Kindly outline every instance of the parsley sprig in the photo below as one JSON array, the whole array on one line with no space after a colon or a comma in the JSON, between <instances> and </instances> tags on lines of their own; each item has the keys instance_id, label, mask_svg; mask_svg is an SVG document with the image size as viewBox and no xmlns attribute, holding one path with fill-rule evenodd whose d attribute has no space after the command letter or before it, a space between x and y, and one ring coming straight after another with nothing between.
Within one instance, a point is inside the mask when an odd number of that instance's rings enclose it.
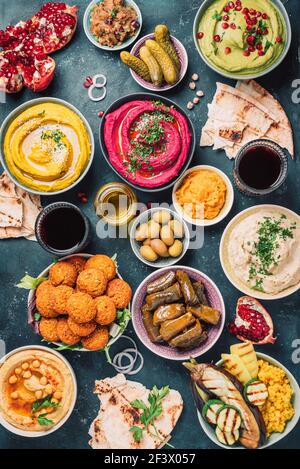
<instances>
[{"instance_id":1,"label":"parsley sprig","mask_svg":"<svg viewBox=\"0 0 300 469\"><path fill-rule=\"evenodd\" d=\"M31 409L33 414L39 411L40 410L47 408L57 408L60 404L52 401L52 397L53 396L49 395L44 398L40 399L37 400L32 403L32 407ZM38 414L37 420L40 425L47 426L52 425L54 422L50 419L47 418L48 414L47 413L43 413L39 415Z\"/></svg>"},{"instance_id":2,"label":"parsley sprig","mask_svg":"<svg viewBox=\"0 0 300 469\"><path fill-rule=\"evenodd\" d=\"M141 400L134 400L131 404L134 408L143 411L140 415L140 420L143 426L144 427L137 426L135 425L130 428L130 431L133 435L133 437L136 442L140 442L142 438L144 431L148 431L148 433L154 437L159 439L163 444L164 440L159 433L155 425L155 419L161 415L162 411L162 402L165 397L169 394L169 386L165 386L160 389L159 390L155 385L150 392L148 398L148 404Z\"/></svg>"}]
</instances>

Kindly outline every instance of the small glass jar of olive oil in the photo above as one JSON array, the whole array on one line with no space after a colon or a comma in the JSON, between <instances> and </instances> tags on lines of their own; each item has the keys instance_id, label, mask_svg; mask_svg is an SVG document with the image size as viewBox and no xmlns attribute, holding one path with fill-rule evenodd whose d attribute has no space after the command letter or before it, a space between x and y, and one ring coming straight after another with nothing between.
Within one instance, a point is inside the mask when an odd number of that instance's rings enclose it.
<instances>
[{"instance_id":1,"label":"small glass jar of olive oil","mask_svg":"<svg viewBox=\"0 0 300 469\"><path fill-rule=\"evenodd\" d=\"M98 217L105 220L109 224L115 226L121 226L127 224L136 216L137 206L137 198L135 193L126 183L113 182L104 185L99 189L95 198L94 205Z\"/></svg>"}]
</instances>

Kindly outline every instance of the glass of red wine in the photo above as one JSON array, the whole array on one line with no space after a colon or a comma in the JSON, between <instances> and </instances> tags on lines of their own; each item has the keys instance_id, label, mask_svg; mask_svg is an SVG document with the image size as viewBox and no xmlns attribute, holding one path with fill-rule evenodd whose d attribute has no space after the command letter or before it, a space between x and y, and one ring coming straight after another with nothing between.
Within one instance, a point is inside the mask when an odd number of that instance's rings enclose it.
<instances>
[{"instance_id":1,"label":"glass of red wine","mask_svg":"<svg viewBox=\"0 0 300 469\"><path fill-rule=\"evenodd\" d=\"M40 245L47 251L56 256L65 256L81 252L86 247L90 240L91 235L90 228L90 223L88 219L78 207L73 204L66 202L55 202L44 208L40 213L36 221L35 228L36 237Z\"/></svg>"},{"instance_id":2,"label":"glass of red wine","mask_svg":"<svg viewBox=\"0 0 300 469\"><path fill-rule=\"evenodd\" d=\"M288 171L288 158L285 151L276 143L272 141L263 139L259 139L250 142L241 148L235 160L234 176L235 182L239 190L245 194L251 196L260 196L269 194L275 191L285 182Z\"/></svg>"}]
</instances>

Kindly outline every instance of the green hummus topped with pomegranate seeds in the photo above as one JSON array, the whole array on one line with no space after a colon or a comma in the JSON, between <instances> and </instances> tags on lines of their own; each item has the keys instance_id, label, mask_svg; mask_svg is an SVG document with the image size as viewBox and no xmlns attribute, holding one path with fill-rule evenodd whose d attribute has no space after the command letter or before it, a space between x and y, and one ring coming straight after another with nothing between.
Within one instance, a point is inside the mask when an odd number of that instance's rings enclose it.
<instances>
[{"instance_id":1,"label":"green hummus topped with pomegranate seeds","mask_svg":"<svg viewBox=\"0 0 300 469\"><path fill-rule=\"evenodd\" d=\"M200 49L207 60L221 71L228 73L235 73L246 76L260 73L269 68L278 61L279 57L283 54L286 42L286 31L284 19L276 6L269 0L237 0L233 1L223 0L216 0L205 12L200 22L197 37Z\"/></svg>"}]
</instances>

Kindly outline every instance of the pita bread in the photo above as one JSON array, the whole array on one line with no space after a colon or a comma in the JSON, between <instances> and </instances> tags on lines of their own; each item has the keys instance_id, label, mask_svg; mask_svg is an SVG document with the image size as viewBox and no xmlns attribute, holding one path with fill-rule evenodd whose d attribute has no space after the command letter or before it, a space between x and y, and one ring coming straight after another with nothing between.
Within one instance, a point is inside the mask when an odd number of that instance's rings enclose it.
<instances>
[{"instance_id":1,"label":"pita bread","mask_svg":"<svg viewBox=\"0 0 300 469\"><path fill-rule=\"evenodd\" d=\"M156 428L160 438L154 436L154 430L150 427L149 431L144 431L142 439L139 443L134 441L130 428L135 425L140 426L140 412L130 404L134 399L140 399L147 403L149 392L142 384L135 382L127 381L124 375L120 374L113 378L107 378L101 381L96 381L95 392L99 397L101 404L98 415L91 425L89 434L92 438L89 443L93 449L156 449L162 446L162 441L167 441L179 418L183 407L183 402L179 393L174 390L170 390L169 394L165 397L162 403L162 412L155 422Z\"/></svg>"},{"instance_id":2,"label":"pita bread","mask_svg":"<svg viewBox=\"0 0 300 469\"><path fill-rule=\"evenodd\" d=\"M272 140L288 150L293 158L294 152L292 129L288 119L282 107L274 97L257 83L252 80L237 83L236 88L221 83L217 83L217 90L213 99L212 103L208 105L208 120L203 128L200 143L201 146L213 146L214 150L224 149L228 158L234 158L242 146L255 139L264 138ZM226 121L223 120L226 115Z\"/></svg>"},{"instance_id":3,"label":"pita bread","mask_svg":"<svg viewBox=\"0 0 300 469\"><path fill-rule=\"evenodd\" d=\"M6 173L2 173L0 177L0 239L25 237L27 239L35 241L35 230L34 232L36 218L41 210L42 209L39 196L30 194L15 185L13 181L8 177Z\"/></svg>"}]
</instances>

